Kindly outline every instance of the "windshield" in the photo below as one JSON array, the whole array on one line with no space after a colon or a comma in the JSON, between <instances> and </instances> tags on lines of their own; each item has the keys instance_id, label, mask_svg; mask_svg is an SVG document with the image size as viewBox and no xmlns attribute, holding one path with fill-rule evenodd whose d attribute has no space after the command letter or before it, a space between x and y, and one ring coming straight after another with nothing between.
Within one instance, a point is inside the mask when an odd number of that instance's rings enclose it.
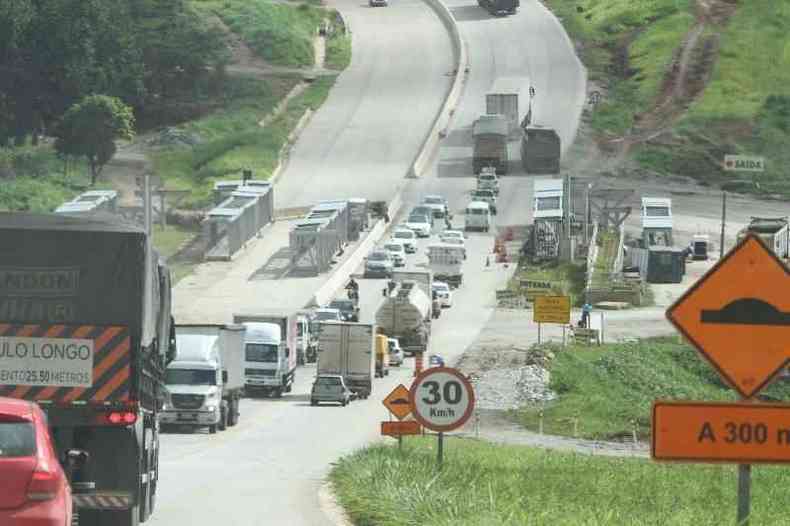
<instances>
[{"instance_id":1,"label":"windshield","mask_svg":"<svg viewBox=\"0 0 790 526\"><path fill-rule=\"evenodd\" d=\"M305 332L306 326L302 323L298 323L297 326L297 337L303 337Z\"/></svg>"},{"instance_id":2,"label":"windshield","mask_svg":"<svg viewBox=\"0 0 790 526\"><path fill-rule=\"evenodd\" d=\"M212 370L196 369L183 369L169 368L166 372L166 377L165 382L169 385L205 385L207 386L216 385L216 371Z\"/></svg>"},{"instance_id":3,"label":"windshield","mask_svg":"<svg viewBox=\"0 0 790 526\"><path fill-rule=\"evenodd\" d=\"M408 220L408 222L413 223L428 223L428 221L425 216L421 215L411 215Z\"/></svg>"},{"instance_id":4,"label":"windshield","mask_svg":"<svg viewBox=\"0 0 790 526\"><path fill-rule=\"evenodd\" d=\"M394 237L400 239L413 239L415 236L414 232L410 231L397 231L394 233Z\"/></svg>"},{"instance_id":5,"label":"windshield","mask_svg":"<svg viewBox=\"0 0 790 526\"><path fill-rule=\"evenodd\" d=\"M443 202L441 198L432 197L428 197L424 199L424 202L428 204L443 204Z\"/></svg>"},{"instance_id":6,"label":"windshield","mask_svg":"<svg viewBox=\"0 0 790 526\"><path fill-rule=\"evenodd\" d=\"M459 245L464 244L463 240L456 237L442 237L441 239L444 243L451 244L455 244Z\"/></svg>"},{"instance_id":7,"label":"windshield","mask_svg":"<svg viewBox=\"0 0 790 526\"><path fill-rule=\"evenodd\" d=\"M668 207L661 207L647 206L646 209L646 215L652 217L667 217L670 215Z\"/></svg>"},{"instance_id":8,"label":"windshield","mask_svg":"<svg viewBox=\"0 0 790 526\"><path fill-rule=\"evenodd\" d=\"M556 197L542 197L537 199L537 210L541 211L548 210L560 210L560 197L558 196Z\"/></svg>"},{"instance_id":9,"label":"windshield","mask_svg":"<svg viewBox=\"0 0 790 526\"><path fill-rule=\"evenodd\" d=\"M386 253L382 252L374 252L369 256L369 260L376 261L381 261L386 260L388 259L388 255Z\"/></svg>"},{"instance_id":10,"label":"windshield","mask_svg":"<svg viewBox=\"0 0 790 526\"><path fill-rule=\"evenodd\" d=\"M487 212L487 210L479 208L474 208L476 209L470 209L466 212L474 215L485 215Z\"/></svg>"},{"instance_id":11,"label":"windshield","mask_svg":"<svg viewBox=\"0 0 790 526\"><path fill-rule=\"evenodd\" d=\"M387 244L389 245L385 245L385 248L390 251L395 252L402 252L403 250L403 246L398 244Z\"/></svg>"},{"instance_id":12,"label":"windshield","mask_svg":"<svg viewBox=\"0 0 790 526\"><path fill-rule=\"evenodd\" d=\"M341 385L341 379L336 377L318 377L317 383L322 386L329 387L337 387Z\"/></svg>"},{"instance_id":13,"label":"windshield","mask_svg":"<svg viewBox=\"0 0 790 526\"><path fill-rule=\"evenodd\" d=\"M320 312L316 313L316 319L320 321L337 321L338 319L338 313L333 311L334 312Z\"/></svg>"},{"instance_id":14,"label":"windshield","mask_svg":"<svg viewBox=\"0 0 790 526\"><path fill-rule=\"evenodd\" d=\"M32 456L36 452L36 448L34 430L32 423L26 422L0 422L0 458Z\"/></svg>"},{"instance_id":15,"label":"windshield","mask_svg":"<svg viewBox=\"0 0 790 526\"><path fill-rule=\"evenodd\" d=\"M346 300L336 300L330 303L330 307L335 308L341 310L352 310L354 306L353 302Z\"/></svg>"},{"instance_id":16,"label":"windshield","mask_svg":"<svg viewBox=\"0 0 790 526\"><path fill-rule=\"evenodd\" d=\"M245 360L249 362L277 363L278 359L278 346L273 344L251 343L247 343L245 349Z\"/></svg>"}]
</instances>

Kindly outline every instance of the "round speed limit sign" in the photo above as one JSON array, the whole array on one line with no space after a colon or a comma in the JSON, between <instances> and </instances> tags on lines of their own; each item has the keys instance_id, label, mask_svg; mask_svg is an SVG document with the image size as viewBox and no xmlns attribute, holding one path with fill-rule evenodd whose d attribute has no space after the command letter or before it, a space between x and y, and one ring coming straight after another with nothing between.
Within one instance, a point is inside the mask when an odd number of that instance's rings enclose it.
<instances>
[{"instance_id":1,"label":"round speed limit sign","mask_svg":"<svg viewBox=\"0 0 790 526\"><path fill-rule=\"evenodd\" d=\"M425 370L415 378L410 391L410 400L413 410L414 418L426 428L440 432L450 431L460 427L469 419L473 412L475 400L472 385L464 375L455 369L444 367L436 367Z\"/></svg>"}]
</instances>

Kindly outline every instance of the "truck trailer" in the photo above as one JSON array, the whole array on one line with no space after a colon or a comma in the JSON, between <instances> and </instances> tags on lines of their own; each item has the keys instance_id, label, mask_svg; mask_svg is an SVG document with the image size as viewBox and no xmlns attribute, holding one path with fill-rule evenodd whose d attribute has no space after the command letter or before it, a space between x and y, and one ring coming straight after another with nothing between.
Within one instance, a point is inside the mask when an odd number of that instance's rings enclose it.
<instances>
[{"instance_id":1,"label":"truck trailer","mask_svg":"<svg viewBox=\"0 0 790 526\"><path fill-rule=\"evenodd\" d=\"M241 323L246 326L244 360L245 392L249 394L260 392L279 398L285 392L290 392L293 386L297 364L297 314L268 313L266 314L246 315L238 314L234 315L234 323Z\"/></svg>"},{"instance_id":2,"label":"truck trailer","mask_svg":"<svg viewBox=\"0 0 790 526\"><path fill-rule=\"evenodd\" d=\"M244 363L245 327L241 325L176 325L177 356L168 366L166 373L166 384L171 398L161 414L160 424L196 427L207 427L212 434L238 424L239 407L244 388Z\"/></svg>"},{"instance_id":3,"label":"truck trailer","mask_svg":"<svg viewBox=\"0 0 790 526\"><path fill-rule=\"evenodd\" d=\"M144 230L110 218L8 213L0 214L0 320L0 396L36 401L46 413L59 458L69 449L84 450L90 457L86 464L72 473L72 498L82 526L127 526L146 521L153 512L159 472L159 414L168 396L164 382L166 366L174 358L176 348L171 311L171 283L168 269L151 248Z\"/></svg>"},{"instance_id":4,"label":"truck trailer","mask_svg":"<svg viewBox=\"0 0 790 526\"><path fill-rule=\"evenodd\" d=\"M317 368L317 375L341 375L346 385L360 398L365 399L372 393L374 376L376 371L374 341L375 330L373 326L368 324L341 322L321 322Z\"/></svg>"},{"instance_id":5,"label":"truck trailer","mask_svg":"<svg viewBox=\"0 0 790 526\"><path fill-rule=\"evenodd\" d=\"M520 150L523 168L527 174L560 174L561 147L561 140L556 130L537 125L530 125L523 129Z\"/></svg>"},{"instance_id":6,"label":"truck trailer","mask_svg":"<svg viewBox=\"0 0 790 526\"><path fill-rule=\"evenodd\" d=\"M504 116L508 123L510 134L519 133L522 126L530 124L532 109L528 93L528 89L530 84L529 79L521 77L500 77L495 80L486 95L486 114L491 115L499 114Z\"/></svg>"},{"instance_id":7,"label":"truck trailer","mask_svg":"<svg viewBox=\"0 0 790 526\"><path fill-rule=\"evenodd\" d=\"M506 117L502 115L481 115L475 122L473 126L473 170L475 175L479 174L484 167L492 166L498 175L507 173L509 161L508 145L509 125Z\"/></svg>"},{"instance_id":8,"label":"truck trailer","mask_svg":"<svg viewBox=\"0 0 790 526\"><path fill-rule=\"evenodd\" d=\"M405 281L396 284L395 288L385 296L376 313L376 323L382 334L392 338L397 338L406 354L423 353L427 351L430 336L433 305L430 295L426 295L417 281Z\"/></svg>"},{"instance_id":9,"label":"truck trailer","mask_svg":"<svg viewBox=\"0 0 790 526\"><path fill-rule=\"evenodd\" d=\"M790 245L790 230L787 217L775 217L771 218L751 217L749 224L738 233L737 238L739 241L749 233L755 233L779 258L788 258L788 254Z\"/></svg>"}]
</instances>

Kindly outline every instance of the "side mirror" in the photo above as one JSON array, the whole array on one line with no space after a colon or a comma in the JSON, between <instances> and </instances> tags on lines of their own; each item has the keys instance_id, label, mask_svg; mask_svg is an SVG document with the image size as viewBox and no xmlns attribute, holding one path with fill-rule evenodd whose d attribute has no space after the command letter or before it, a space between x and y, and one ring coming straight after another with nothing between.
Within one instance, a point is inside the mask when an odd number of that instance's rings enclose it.
<instances>
[{"instance_id":1,"label":"side mirror","mask_svg":"<svg viewBox=\"0 0 790 526\"><path fill-rule=\"evenodd\" d=\"M227 370L223 370L222 373L222 380L223 384L227 383L228 381L228 374Z\"/></svg>"},{"instance_id":2,"label":"side mirror","mask_svg":"<svg viewBox=\"0 0 790 526\"><path fill-rule=\"evenodd\" d=\"M287 348L285 350L285 356L288 357L290 356L290 350L291 349Z\"/></svg>"},{"instance_id":3,"label":"side mirror","mask_svg":"<svg viewBox=\"0 0 790 526\"><path fill-rule=\"evenodd\" d=\"M62 463L71 469L83 467L89 460L90 454L86 451L79 449L72 449L74 448L65 450L62 456Z\"/></svg>"}]
</instances>

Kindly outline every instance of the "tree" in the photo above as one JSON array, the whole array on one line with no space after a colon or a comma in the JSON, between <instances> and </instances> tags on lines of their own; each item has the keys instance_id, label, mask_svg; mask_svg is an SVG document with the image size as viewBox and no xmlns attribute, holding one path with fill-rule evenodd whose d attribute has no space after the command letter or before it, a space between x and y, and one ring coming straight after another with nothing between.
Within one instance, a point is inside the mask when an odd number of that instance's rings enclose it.
<instances>
[{"instance_id":1,"label":"tree","mask_svg":"<svg viewBox=\"0 0 790 526\"><path fill-rule=\"evenodd\" d=\"M92 180L90 185L94 185L104 166L113 157L117 150L115 141L119 139L131 139L134 135L134 119L133 110L118 98L102 95L92 95L85 98L67 110L56 130L55 148L61 156L86 156L91 168Z\"/></svg>"}]
</instances>

